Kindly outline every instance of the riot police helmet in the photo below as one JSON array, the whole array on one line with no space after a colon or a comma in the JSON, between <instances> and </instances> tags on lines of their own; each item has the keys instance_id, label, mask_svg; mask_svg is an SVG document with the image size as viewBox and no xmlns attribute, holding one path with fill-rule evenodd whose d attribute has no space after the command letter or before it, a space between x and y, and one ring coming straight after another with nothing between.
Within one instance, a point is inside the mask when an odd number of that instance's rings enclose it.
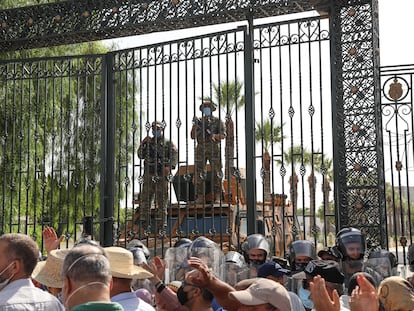
<instances>
[{"instance_id":1,"label":"riot police helmet","mask_svg":"<svg viewBox=\"0 0 414 311\"><path fill-rule=\"evenodd\" d=\"M306 240L297 240L292 242L289 246L288 258L289 264L293 272L299 271L303 271L308 263L312 260L314 260L317 258L316 253L316 248L314 243L310 241Z\"/></svg>"},{"instance_id":2,"label":"riot police helmet","mask_svg":"<svg viewBox=\"0 0 414 311\"><path fill-rule=\"evenodd\" d=\"M265 262L267 258L270 251L270 248L268 240L261 234L256 233L258 234L252 234L247 237L246 240L242 243L241 248L246 262L248 263L252 260L259 261L263 263ZM260 256L255 256L259 254L254 254L254 256L253 257L254 250L258 250L262 251ZM258 258L255 257L260 257Z\"/></svg>"},{"instance_id":3,"label":"riot police helmet","mask_svg":"<svg viewBox=\"0 0 414 311\"><path fill-rule=\"evenodd\" d=\"M365 237L359 229L351 227L341 229L336 236L336 245L339 251L339 255L343 258L340 259L345 259L358 260L363 259L365 251L366 246Z\"/></svg>"},{"instance_id":4,"label":"riot police helmet","mask_svg":"<svg viewBox=\"0 0 414 311\"><path fill-rule=\"evenodd\" d=\"M134 264L135 265L139 266L140 265L143 263L147 263L147 259L143 249L138 247L133 247L135 248L130 248L129 251L133 254Z\"/></svg>"},{"instance_id":5,"label":"riot police helmet","mask_svg":"<svg viewBox=\"0 0 414 311\"><path fill-rule=\"evenodd\" d=\"M133 239L127 244L126 248L131 251L135 248L141 248L144 254L146 259L148 260L150 256L150 252L148 248L147 248L143 242L137 239Z\"/></svg>"},{"instance_id":6,"label":"riot police helmet","mask_svg":"<svg viewBox=\"0 0 414 311\"><path fill-rule=\"evenodd\" d=\"M192 241L190 239L186 238L180 238L180 239L176 241L173 247L175 248L180 247L189 247L192 243Z\"/></svg>"},{"instance_id":7,"label":"riot police helmet","mask_svg":"<svg viewBox=\"0 0 414 311\"><path fill-rule=\"evenodd\" d=\"M245 265L245 261L243 255L238 252L234 251L230 251L225 254L225 263L231 263L240 268L241 268Z\"/></svg>"}]
</instances>

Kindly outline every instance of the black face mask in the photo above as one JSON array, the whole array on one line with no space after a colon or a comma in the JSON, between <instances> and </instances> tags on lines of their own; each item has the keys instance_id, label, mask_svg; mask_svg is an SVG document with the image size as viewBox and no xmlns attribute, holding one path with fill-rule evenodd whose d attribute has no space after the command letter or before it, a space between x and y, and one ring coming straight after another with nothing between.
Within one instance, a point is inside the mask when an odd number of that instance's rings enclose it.
<instances>
[{"instance_id":1,"label":"black face mask","mask_svg":"<svg viewBox=\"0 0 414 311\"><path fill-rule=\"evenodd\" d=\"M307 263L295 263L295 271L301 272L299 271L304 271L307 265Z\"/></svg>"},{"instance_id":2,"label":"black face mask","mask_svg":"<svg viewBox=\"0 0 414 311\"><path fill-rule=\"evenodd\" d=\"M250 265L256 268L257 268L265 263L265 261L263 260L250 260Z\"/></svg>"},{"instance_id":3,"label":"black face mask","mask_svg":"<svg viewBox=\"0 0 414 311\"><path fill-rule=\"evenodd\" d=\"M189 300L188 295L188 293L184 291L184 286L180 286L177 292L177 296L178 300L179 301L181 305L185 305L188 301Z\"/></svg>"}]
</instances>

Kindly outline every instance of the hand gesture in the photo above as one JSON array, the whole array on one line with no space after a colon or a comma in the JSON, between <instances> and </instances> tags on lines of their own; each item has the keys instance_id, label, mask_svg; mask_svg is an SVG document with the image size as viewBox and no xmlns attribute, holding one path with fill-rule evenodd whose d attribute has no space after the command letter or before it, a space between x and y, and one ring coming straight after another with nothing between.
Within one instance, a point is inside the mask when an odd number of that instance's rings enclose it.
<instances>
[{"instance_id":1,"label":"hand gesture","mask_svg":"<svg viewBox=\"0 0 414 311\"><path fill-rule=\"evenodd\" d=\"M322 277L318 275L318 276L314 277L312 282L310 284L311 298L314 304L314 308L318 311L340 311L340 303L339 296L336 290L333 290L332 299L330 297L325 286L325 281Z\"/></svg>"},{"instance_id":2,"label":"hand gesture","mask_svg":"<svg viewBox=\"0 0 414 311\"><path fill-rule=\"evenodd\" d=\"M148 264L144 263L141 264L142 267L154 275L150 280L153 284L157 283L159 281L163 280L164 276L165 269L165 265L160 257L157 256L152 258Z\"/></svg>"},{"instance_id":3,"label":"hand gesture","mask_svg":"<svg viewBox=\"0 0 414 311\"><path fill-rule=\"evenodd\" d=\"M379 300L375 289L373 285L362 275L357 275L357 281L358 285L353 291L350 298L350 305L351 311L377 311L379 307Z\"/></svg>"},{"instance_id":4,"label":"hand gesture","mask_svg":"<svg viewBox=\"0 0 414 311\"><path fill-rule=\"evenodd\" d=\"M64 236L62 234L58 239L56 231L53 228L49 227L45 227L42 232L42 234L44 241L45 248L48 254L53 250L58 248L59 247L62 240L63 240Z\"/></svg>"},{"instance_id":5,"label":"hand gesture","mask_svg":"<svg viewBox=\"0 0 414 311\"><path fill-rule=\"evenodd\" d=\"M190 259L188 259L188 264L199 271L199 273L192 275L191 282L196 285L202 287L206 287L214 277L207 265L199 258L195 257L190 257Z\"/></svg>"}]
</instances>

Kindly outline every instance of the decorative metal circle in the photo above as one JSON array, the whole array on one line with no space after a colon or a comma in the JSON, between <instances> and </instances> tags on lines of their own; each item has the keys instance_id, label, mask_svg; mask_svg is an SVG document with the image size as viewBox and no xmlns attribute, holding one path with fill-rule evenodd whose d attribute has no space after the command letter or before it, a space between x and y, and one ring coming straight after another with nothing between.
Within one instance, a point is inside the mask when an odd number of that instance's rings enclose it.
<instances>
[{"instance_id":1,"label":"decorative metal circle","mask_svg":"<svg viewBox=\"0 0 414 311\"><path fill-rule=\"evenodd\" d=\"M27 21L27 25L30 26L32 26L34 22L32 18L29 18Z\"/></svg>"},{"instance_id":2,"label":"decorative metal circle","mask_svg":"<svg viewBox=\"0 0 414 311\"><path fill-rule=\"evenodd\" d=\"M352 94L356 94L359 90L360 89L356 86L352 86L351 88L351 92Z\"/></svg>"},{"instance_id":3,"label":"decorative metal circle","mask_svg":"<svg viewBox=\"0 0 414 311\"><path fill-rule=\"evenodd\" d=\"M401 171L403 166L401 161L396 161L395 168L396 166L397 171Z\"/></svg>"},{"instance_id":4,"label":"decorative metal circle","mask_svg":"<svg viewBox=\"0 0 414 311\"><path fill-rule=\"evenodd\" d=\"M357 11L353 8L350 8L348 11L348 16L352 17L355 16L356 12Z\"/></svg>"},{"instance_id":5,"label":"decorative metal circle","mask_svg":"<svg viewBox=\"0 0 414 311\"><path fill-rule=\"evenodd\" d=\"M356 48L352 47L354 48L350 48L349 51L348 51L351 56L353 56L357 54L357 52Z\"/></svg>"},{"instance_id":6,"label":"decorative metal circle","mask_svg":"<svg viewBox=\"0 0 414 311\"><path fill-rule=\"evenodd\" d=\"M88 18L90 16L90 12L86 10L82 13L82 15L84 18Z\"/></svg>"},{"instance_id":7,"label":"decorative metal circle","mask_svg":"<svg viewBox=\"0 0 414 311\"><path fill-rule=\"evenodd\" d=\"M6 22L2 22L1 25L2 29L4 29L5 30L8 26Z\"/></svg>"},{"instance_id":8,"label":"decorative metal circle","mask_svg":"<svg viewBox=\"0 0 414 311\"><path fill-rule=\"evenodd\" d=\"M359 164L354 164L354 167L353 167L355 171L361 171L362 170L362 166Z\"/></svg>"},{"instance_id":9,"label":"decorative metal circle","mask_svg":"<svg viewBox=\"0 0 414 311\"><path fill-rule=\"evenodd\" d=\"M352 132L356 133L357 132L360 130L360 126L355 124L353 126L352 124L351 130L352 128Z\"/></svg>"},{"instance_id":10,"label":"decorative metal circle","mask_svg":"<svg viewBox=\"0 0 414 311\"><path fill-rule=\"evenodd\" d=\"M355 204L355 208L359 210L363 209L364 205L360 202L358 202Z\"/></svg>"}]
</instances>

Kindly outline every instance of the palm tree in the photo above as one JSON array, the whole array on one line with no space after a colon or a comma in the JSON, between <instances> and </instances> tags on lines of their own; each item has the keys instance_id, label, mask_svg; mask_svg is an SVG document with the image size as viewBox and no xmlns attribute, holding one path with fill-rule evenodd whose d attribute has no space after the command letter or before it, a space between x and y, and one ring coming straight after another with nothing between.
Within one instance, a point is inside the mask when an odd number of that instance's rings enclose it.
<instances>
[{"instance_id":1,"label":"palm tree","mask_svg":"<svg viewBox=\"0 0 414 311\"><path fill-rule=\"evenodd\" d=\"M263 148L263 169L264 179L263 177L264 185L264 201L271 201L270 168L271 158L269 150L273 143L282 142L281 131L281 127L279 126L272 128L272 124L271 120L267 120L263 123L256 122L255 138L257 142L262 142Z\"/></svg>"},{"instance_id":2,"label":"palm tree","mask_svg":"<svg viewBox=\"0 0 414 311\"><path fill-rule=\"evenodd\" d=\"M298 192L297 185L299 180L296 171L296 165L300 163L300 170L305 173L306 166L311 167L311 172L308 178L310 200L310 204L309 208L310 212L310 223L313 227L315 223L315 197L316 181L315 172L321 173L324 177L323 185L324 201L325 207L328 208L329 203L330 181L332 178L332 160L326 156L317 151L312 153L302 146L292 146L288 152L284 152L284 165L291 165L292 169L292 174L289 179L290 189L290 196L293 207L293 214L296 221L297 217L297 208ZM283 162L277 161L281 164Z\"/></svg>"},{"instance_id":3,"label":"palm tree","mask_svg":"<svg viewBox=\"0 0 414 311\"><path fill-rule=\"evenodd\" d=\"M220 104L226 116L225 119L226 132L225 151L225 178L229 179L231 173L230 169L234 167L234 122L232 118L234 112L245 105L245 98L242 92L243 88L243 83L237 79L234 81L225 82L221 82L218 84L213 84L214 97L216 102Z\"/></svg>"}]
</instances>

